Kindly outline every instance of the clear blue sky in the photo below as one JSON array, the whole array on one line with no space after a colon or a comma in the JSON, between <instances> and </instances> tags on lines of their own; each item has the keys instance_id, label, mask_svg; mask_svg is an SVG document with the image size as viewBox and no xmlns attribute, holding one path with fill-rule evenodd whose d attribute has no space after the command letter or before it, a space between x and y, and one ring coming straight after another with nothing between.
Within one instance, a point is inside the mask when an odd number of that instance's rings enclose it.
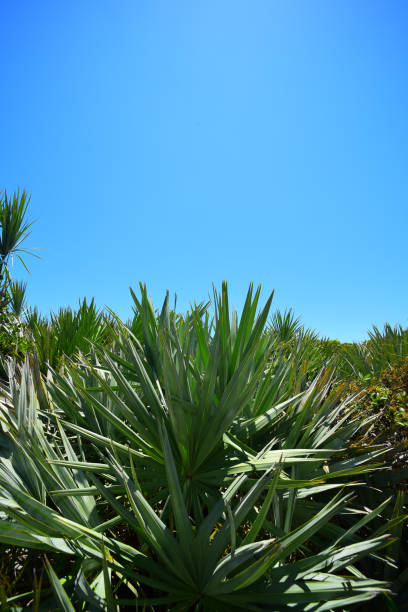
<instances>
[{"instance_id":1,"label":"clear blue sky","mask_svg":"<svg viewBox=\"0 0 408 612\"><path fill-rule=\"evenodd\" d=\"M79 296L95 296L98 305L107 304L126 318L131 304L128 287L145 281L157 306L167 289L178 294L180 309L207 297L212 285L228 279L233 304L240 308L249 282L262 283L264 297L275 287L275 306L292 307L307 325L340 340L362 339L371 324L408 323L407 243L408 147L408 5L405 1L347 0L255 0L165 0L37 2L3 1L0 5L1 118L0 189L24 187L32 193L31 216L37 218L29 245L41 247L42 261L32 260L28 288L29 302L44 312L77 302ZM15 264L14 277L25 278L22 268Z\"/></svg>"}]
</instances>

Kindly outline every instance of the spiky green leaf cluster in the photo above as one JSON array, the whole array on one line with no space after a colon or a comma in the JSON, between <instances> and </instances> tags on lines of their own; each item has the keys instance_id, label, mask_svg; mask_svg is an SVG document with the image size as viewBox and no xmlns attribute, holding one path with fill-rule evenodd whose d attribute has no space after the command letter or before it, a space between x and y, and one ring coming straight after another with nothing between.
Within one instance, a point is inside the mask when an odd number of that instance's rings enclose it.
<instances>
[{"instance_id":1,"label":"spiky green leaf cluster","mask_svg":"<svg viewBox=\"0 0 408 612\"><path fill-rule=\"evenodd\" d=\"M357 417L351 398L341 399L332 391L332 375L323 370L311 383L306 374L303 339L297 348L279 347L275 335L266 332L272 295L259 310L260 290L249 289L241 316L230 310L226 284L214 297L214 317L209 314L208 305L196 305L183 317L170 310L168 295L160 312L156 312L143 285L140 298L134 297L134 319L128 326L117 320L111 327L109 345L94 341L92 350L60 371L49 370L45 379L34 361L11 371L1 404L2 446L0 465L0 542L45 552L49 557L70 559L70 574L62 584L50 562L46 562L49 586L42 598L54 610L125 610L137 607L155 610L343 610L390 590L388 581L378 580L373 567L384 566L394 571L398 531L404 518L402 497L394 504L374 488L368 479L383 471L383 449L360 441L371 422Z\"/></svg>"}]
</instances>

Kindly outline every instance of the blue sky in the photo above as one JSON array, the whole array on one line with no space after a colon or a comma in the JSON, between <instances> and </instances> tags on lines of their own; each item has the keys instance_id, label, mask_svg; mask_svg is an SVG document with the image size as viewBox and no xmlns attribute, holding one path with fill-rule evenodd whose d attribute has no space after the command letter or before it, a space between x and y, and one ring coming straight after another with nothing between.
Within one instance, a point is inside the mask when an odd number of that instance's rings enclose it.
<instances>
[{"instance_id":1,"label":"blue sky","mask_svg":"<svg viewBox=\"0 0 408 612\"><path fill-rule=\"evenodd\" d=\"M1 2L0 72L1 80L0 112L2 141L0 152L0 189L26 188L31 193L30 216L37 219L28 245L41 248L42 261L30 260L29 302L46 312L89 295L126 317L130 310L128 286L146 282L155 304L160 305L166 289L177 293L180 310L207 297L212 285L228 279L232 302L240 308L249 282L262 283L264 298L275 288L275 307L292 307L306 325L340 340L361 340L371 324L398 323L408 326L407 242L408 80L407 4L403 1L349 0L311 1L238 0L94 1L46 2ZM14 277L27 278L23 270L15 264Z\"/></svg>"}]
</instances>

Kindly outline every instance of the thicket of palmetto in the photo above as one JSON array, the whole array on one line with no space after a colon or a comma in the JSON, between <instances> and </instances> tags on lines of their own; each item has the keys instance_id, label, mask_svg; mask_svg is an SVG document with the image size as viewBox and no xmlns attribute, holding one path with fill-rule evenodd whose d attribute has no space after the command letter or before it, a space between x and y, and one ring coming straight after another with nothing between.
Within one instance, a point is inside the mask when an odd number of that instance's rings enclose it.
<instances>
[{"instance_id":1,"label":"thicket of palmetto","mask_svg":"<svg viewBox=\"0 0 408 612\"><path fill-rule=\"evenodd\" d=\"M107 317L92 303L82 302L78 310L63 309L48 320L32 310L23 315L24 288L10 284L8 258L14 245L9 235L8 254L2 251L4 313L4 325L17 325L13 346L2 349L2 392L0 402L0 539L2 551L0 598L2 609L19 610L325 610L363 608L367 599L380 610L403 608L407 576L404 540L406 466L393 464L389 449L375 433L377 414L361 410L358 392L350 393L340 381L369 377L382 359L405 361L407 340L403 329L390 329L381 337L388 351L372 338L370 344L338 348L303 329L291 313L271 313L272 296L261 306L259 291L250 287L240 316L230 308L225 283L210 304L194 305L185 316L171 310L168 297L156 312L143 285L138 298L133 292L134 316L126 325L112 314ZM7 233L4 212L12 208L12 200L1 199L3 243ZM25 207L16 228L25 228ZM27 228L14 243L26 236Z\"/></svg>"}]
</instances>

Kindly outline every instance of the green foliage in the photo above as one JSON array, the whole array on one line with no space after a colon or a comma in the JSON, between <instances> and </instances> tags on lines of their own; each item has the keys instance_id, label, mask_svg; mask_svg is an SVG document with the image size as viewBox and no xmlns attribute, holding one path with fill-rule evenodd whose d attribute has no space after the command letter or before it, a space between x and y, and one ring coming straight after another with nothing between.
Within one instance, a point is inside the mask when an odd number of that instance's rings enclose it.
<instances>
[{"instance_id":1,"label":"green foliage","mask_svg":"<svg viewBox=\"0 0 408 612\"><path fill-rule=\"evenodd\" d=\"M46 373L49 367L57 371L63 364L65 359L74 357L78 352L88 354L92 343L99 343L104 344L109 338L109 324L102 311L97 308L93 299L88 303L84 297L77 310L68 307L59 309L58 313L51 313L50 321L38 314L37 310L30 310L27 316L27 324L34 342L35 350L42 372Z\"/></svg>"},{"instance_id":2,"label":"green foliage","mask_svg":"<svg viewBox=\"0 0 408 612\"><path fill-rule=\"evenodd\" d=\"M20 253L34 254L21 247L28 235L32 222L26 222L26 214L30 198L25 190L20 195L19 191L13 193L12 198L8 197L6 191L0 194L0 360L9 357L22 359L31 346L31 342L20 319L21 314L24 308L25 294L25 284L12 281L10 273L10 259L15 255L26 268Z\"/></svg>"},{"instance_id":3,"label":"green foliage","mask_svg":"<svg viewBox=\"0 0 408 612\"><path fill-rule=\"evenodd\" d=\"M22 244L30 234L30 229L33 222L26 221L26 215L30 197L24 189L20 195L19 191L13 193L12 198L8 197L6 191L0 194L0 226L1 230L0 241L0 285L2 285L4 291L7 287L9 276L9 258L15 255L26 268L25 264L20 253L30 254L35 256L32 252L22 248Z\"/></svg>"},{"instance_id":4,"label":"green foliage","mask_svg":"<svg viewBox=\"0 0 408 612\"><path fill-rule=\"evenodd\" d=\"M227 287L224 283L220 293L214 292L214 315L210 316L208 305L196 305L183 317L170 310L168 295L160 312L156 312L143 285L139 299L133 292L135 317L128 327L117 319L104 334L103 319L94 325L97 313L83 315L88 335L94 334L92 351L86 342L82 354L43 377L35 360L21 366L10 364L9 382L1 400L0 501L0 543L48 554L43 588L35 584L26 597L52 610L191 610L322 610L345 609L390 592L390 584L383 574L396 569L405 510L405 495L383 495L375 478L382 473L385 448L366 442L373 417L362 417L352 399L333 391L334 371L324 369L311 381L311 370L316 367L318 348L314 334L297 329L290 339L286 333L278 339L266 326L272 298L259 310L259 290L249 289L241 316L230 310ZM52 323L63 335L81 327L73 312ZM36 312L30 315L31 328L45 324ZM402 591L407 578L399 574L399 587ZM75 341L63 351L77 351Z\"/></svg>"},{"instance_id":5,"label":"green foliage","mask_svg":"<svg viewBox=\"0 0 408 612\"><path fill-rule=\"evenodd\" d=\"M369 412L375 413L377 417L377 428L383 430L397 425L403 428L408 428L408 357L400 365L396 365L385 370L381 376L375 379L370 376L364 379L360 379L351 385L355 390L360 391L358 401L360 409Z\"/></svg>"},{"instance_id":6,"label":"green foliage","mask_svg":"<svg viewBox=\"0 0 408 612\"><path fill-rule=\"evenodd\" d=\"M341 367L342 372L344 376L363 379L365 377L377 378L384 372L391 367L401 365L408 356L408 329L404 329L399 325L393 327L386 323L382 332L375 325L372 330L368 332L369 338L366 342L349 344L344 347L344 357Z\"/></svg>"},{"instance_id":7,"label":"green foliage","mask_svg":"<svg viewBox=\"0 0 408 612\"><path fill-rule=\"evenodd\" d=\"M31 339L27 333L24 324L11 312L5 309L0 312L0 356L2 360L7 357L11 357L17 359L22 359L25 355L32 347L32 343Z\"/></svg>"},{"instance_id":8,"label":"green foliage","mask_svg":"<svg viewBox=\"0 0 408 612\"><path fill-rule=\"evenodd\" d=\"M9 285L8 291L9 295L9 306L12 312L16 317L21 318L26 308L26 291L27 283L15 281L11 281Z\"/></svg>"},{"instance_id":9,"label":"green foliage","mask_svg":"<svg viewBox=\"0 0 408 612\"><path fill-rule=\"evenodd\" d=\"M295 316L291 308L283 312L279 310L274 312L271 318L269 330L277 343L284 343L295 340L301 331L302 329L300 318Z\"/></svg>"}]
</instances>

